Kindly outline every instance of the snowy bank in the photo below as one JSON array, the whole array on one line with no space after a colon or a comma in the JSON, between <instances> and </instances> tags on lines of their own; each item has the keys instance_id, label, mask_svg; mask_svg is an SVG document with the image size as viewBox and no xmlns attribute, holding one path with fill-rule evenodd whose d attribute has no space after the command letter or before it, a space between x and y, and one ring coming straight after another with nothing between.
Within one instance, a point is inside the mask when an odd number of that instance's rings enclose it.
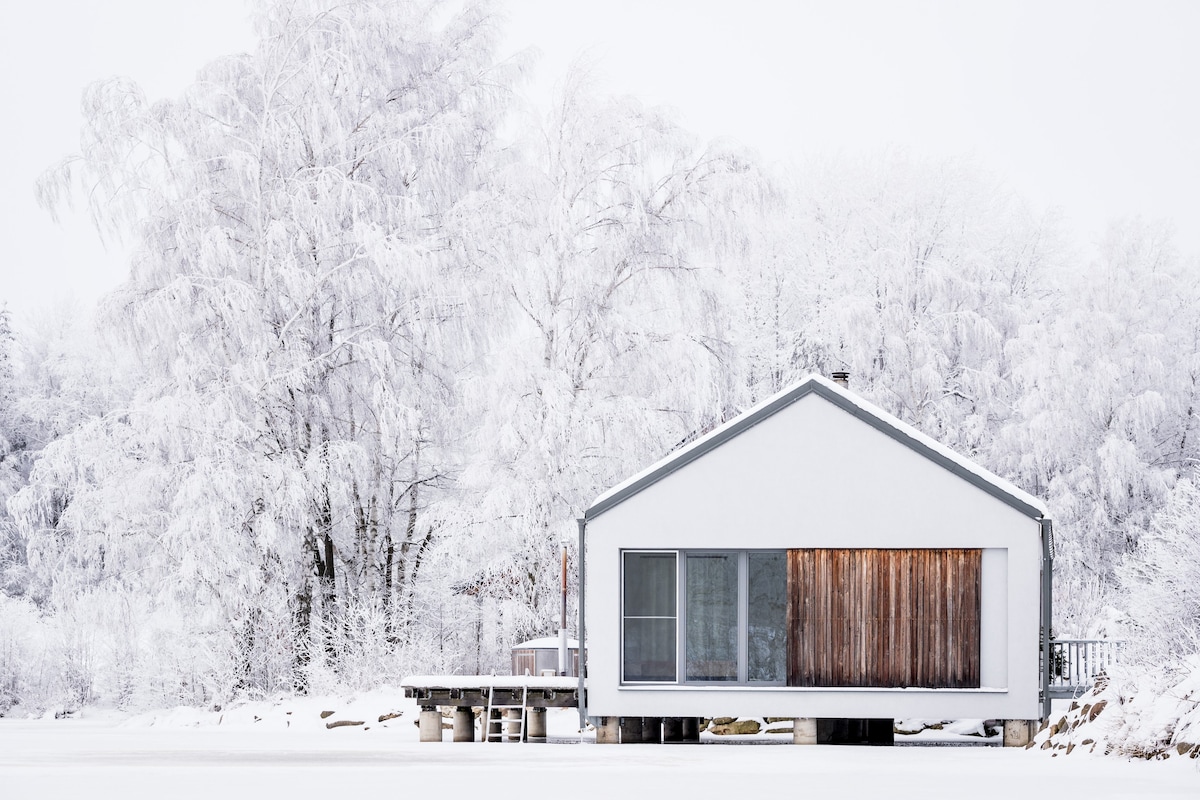
<instances>
[{"instance_id":1,"label":"snowy bank","mask_svg":"<svg viewBox=\"0 0 1200 800\"><path fill-rule=\"evenodd\" d=\"M1127 668L1098 683L1095 689L1072 703L1066 714L1052 716L1030 746L1068 755L1078 749L1092 753L1151 759L1162 759L1181 756L1200 759L1200 656L1191 656L1186 660L1182 671L1165 670L1136 672Z\"/></svg>"}]
</instances>

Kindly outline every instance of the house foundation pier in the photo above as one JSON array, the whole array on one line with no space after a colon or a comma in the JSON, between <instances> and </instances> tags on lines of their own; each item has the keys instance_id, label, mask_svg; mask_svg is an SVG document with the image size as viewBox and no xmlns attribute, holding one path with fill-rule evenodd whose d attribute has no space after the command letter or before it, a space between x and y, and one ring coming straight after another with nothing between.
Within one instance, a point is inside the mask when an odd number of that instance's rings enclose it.
<instances>
[{"instance_id":1,"label":"house foundation pier","mask_svg":"<svg viewBox=\"0 0 1200 800\"><path fill-rule=\"evenodd\" d=\"M1003 747L1024 747L1033 741L1037 728L1037 721L1031 720L1003 720Z\"/></svg>"},{"instance_id":2,"label":"house foundation pier","mask_svg":"<svg viewBox=\"0 0 1200 800\"><path fill-rule=\"evenodd\" d=\"M799 745L813 745L817 744L817 722L816 718L795 718L793 724L793 743Z\"/></svg>"}]
</instances>

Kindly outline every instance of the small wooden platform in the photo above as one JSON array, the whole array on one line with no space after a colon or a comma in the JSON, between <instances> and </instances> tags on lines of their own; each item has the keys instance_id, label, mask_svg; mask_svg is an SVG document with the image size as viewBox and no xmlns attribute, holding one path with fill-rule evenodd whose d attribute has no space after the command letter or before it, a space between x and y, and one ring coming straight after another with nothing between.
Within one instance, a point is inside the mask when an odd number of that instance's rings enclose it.
<instances>
[{"instance_id":1,"label":"small wooden platform","mask_svg":"<svg viewBox=\"0 0 1200 800\"><path fill-rule=\"evenodd\" d=\"M502 676L410 676L400 682L406 697L415 699L420 706L465 707L487 707L490 699L492 705L506 705L519 704L524 692L526 708L560 708L579 707L579 678L570 677Z\"/></svg>"}]
</instances>

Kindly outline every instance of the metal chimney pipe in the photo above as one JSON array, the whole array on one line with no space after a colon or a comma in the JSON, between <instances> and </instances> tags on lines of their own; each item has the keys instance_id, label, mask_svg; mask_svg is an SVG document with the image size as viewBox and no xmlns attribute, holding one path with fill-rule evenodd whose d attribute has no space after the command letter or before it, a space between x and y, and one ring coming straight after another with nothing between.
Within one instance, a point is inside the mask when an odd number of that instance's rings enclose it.
<instances>
[{"instance_id":1,"label":"metal chimney pipe","mask_svg":"<svg viewBox=\"0 0 1200 800\"><path fill-rule=\"evenodd\" d=\"M847 371L833 371L831 375L832 380L843 388L848 389L849 387L849 377L850 373Z\"/></svg>"}]
</instances>

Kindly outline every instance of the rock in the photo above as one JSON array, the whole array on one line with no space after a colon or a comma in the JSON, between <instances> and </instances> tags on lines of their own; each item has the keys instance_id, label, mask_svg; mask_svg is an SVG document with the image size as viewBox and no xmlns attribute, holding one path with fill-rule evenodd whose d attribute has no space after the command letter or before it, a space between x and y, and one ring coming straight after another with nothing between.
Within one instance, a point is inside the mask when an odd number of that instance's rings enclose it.
<instances>
[{"instance_id":1,"label":"rock","mask_svg":"<svg viewBox=\"0 0 1200 800\"><path fill-rule=\"evenodd\" d=\"M1102 700L1092 706L1091 710L1088 716L1088 722L1093 721L1103 710L1106 705L1107 700Z\"/></svg>"},{"instance_id":2,"label":"rock","mask_svg":"<svg viewBox=\"0 0 1200 800\"><path fill-rule=\"evenodd\" d=\"M1040 749L1044 749L1042 750L1053 748L1054 744L1051 740L1047 739L1048 740L1044 741Z\"/></svg>"},{"instance_id":3,"label":"rock","mask_svg":"<svg viewBox=\"0 0 1200 800\"><path fill-rule=\"evenodd\" d=\"M758 721L751 719L743 720L731 719L730 722L718 724L715 719L711 732L717 735L739 735L756 734L760 732L761 727Z\"/></svg>"},{"instance_id":4,"label":"rock","mask_svg":"<svg viewBox=\"0 0 1200 800\"><path fill-rule=\"evenodd\" d=\"M718 717L711 720L712 726L718 726L727 725L736 721L738 719L735 717Z\"/></svg>"},{"instance_id":5,"label":"rock","mask_svg":"<svg viewBox=\"0 0 1200 800\"><path fill-rule=\"evenodd\" d=\"M377 721L381 723L383 722L401 717L403 712L393 712L381 715L380 715Z\"/></svg>"},{"instance_id":6,"label":"rock","mask_svg":"<svg viewBox=\"0 0 1200 800\"><path fill-rule=\"evenodd\" d=\"M321 712L320 713L320 718L325 719L333 715L335 712L331 710L326 710Z\"/></svg>"},{"instance_id":7,"label":"rock","mask_svg":"<svg viewBox=\"0 0 1200 800\"><path fill-rule=\"evenodd\" d=\"M339 720L326 723L326 729L332 729L340 727L355 726L360 726L365 724L365 721Z\"/></svg>"},{"instance_id":8,"label":"rock","mask_svg":"<svg viewBox=\"0 0 1200 800\"><path fill-rule=\"evenodd\" d=\"M786 718L766 717L762 719L767 725L771 724L783 722L792 722L793 718L790 717Z\"/></svg>"},{"instance_id":9,"label":"rock","mask_svg":"<svg viewBox=\"0 0 1200 800\"><path fill-rule=\"evenodd\" d=\"M1195 746L1190 743L1186 742L1181 742L1177 744L1176 749L1178 755L1184 755L1189 750Z\"/></svg>"},{"instance_id":10,"label":"rock","mask_svg":"<svg viewBox=\"0 0 1200 800\"><path fill-rule=\"evenodd\" d=\"M792 726L786 727L769 728L764 732L767 734L793 734L794 730Z\"/></svg>"},{"instance_id":11,"label":"rock","mask_svg":"<svg viewBox=\"0 0 1200 800\"><path fill-rule=\"evenodd\" d=\"M1067 745L1066 752L1068 754L1070 754L1075 747L1075 743L1070 743Z\"/></svg>"},{"instance_id":12,"label":"rock","mask_svg":"<svg viewBox=\"0 0 1200 800\"><path fill-rule=\"evenodd\" d=\"M1090 738L1085 738L1087 739L1082 740L1080 744L1083 745L1094 744L1095 742L1096 741Z\"/></svg>"}]
</instances>

